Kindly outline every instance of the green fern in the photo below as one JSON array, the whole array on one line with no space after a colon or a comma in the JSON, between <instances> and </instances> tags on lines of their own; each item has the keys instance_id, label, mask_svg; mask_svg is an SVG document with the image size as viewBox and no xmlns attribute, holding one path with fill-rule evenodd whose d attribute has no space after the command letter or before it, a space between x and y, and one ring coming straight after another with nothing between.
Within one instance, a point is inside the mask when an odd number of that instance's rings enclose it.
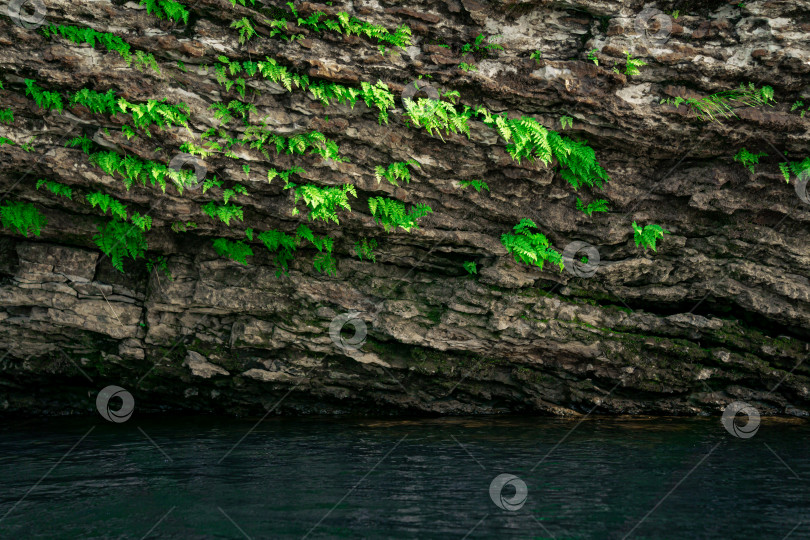
<instances>
[{"instance_id":1,"label":"green fern","mask_svg":"<svg viewBox=\"0 0 810 540\"><path fill-rule=\"evenodd\" d=\"M599 212L608 212L608 201L603 199L594 200L586 206L577 196L576 208L581 211L588 216L590 216L594 213Z\"/></svg>"},{"instance_id":2,"label":"green fern","mask_svg":"<svg viewBox=\"0 0 810 540\"><path fill-rule=\"evenodd\" d=\"M94 144L93 140L86 136L85 134L80 137L72 138L66 143L65 147L73 147L80 146L82 150L85 154L90 154L90 150Z\"/></svg>"},{"instance_id":3,"label":"green fern","mask_svg":"<svg viewBox=\"0 0 810 540\"><path fill-rule=\"evenodd\" d=\"M166 99L160 100L149 100L145 103L132 103L123 98L117 97L115 91L109 90L103 93L87 88L83 88L72 94L68 94L68 104L72 107L78 105L83 106L95 113L103 113L115 116L119 114L129 114L135 127L142 129L150 136L149 129L152 125L157 125L161 129L165 129L180 126L188 128L189 110L188 104L182 103L175 105L166 103ZM26 79L26 95L30 95L39 106L47 110L54 109L61 113L64 108L62 97L59 93L45 90L37 85L34 80ZM129 126L124 126L125 133L132 130Z\"/></svg>"},{"instance_id":4,"label":"green fern","mask_svg":"<svg viewBox=\"0 0 810 540\"><path fill-rule=\"evenodd\" d=\"M383 226L387 233L399 227L407 232L419 228L417 220L433 212L429 206L420 203L413 206L407 212L404 203L393 199L387 198L378 197L369 199L369 206L371 213L375 220Z\"/></svg>"},{"instance_id":5,"label":"green fern","mask_svg":"<svg viewBox=\"0 0 810 540\"><path fill-rule=\"evenodd\" d=\"M363 99L368 107L375 106L379 111L378 122L381 126L383 123L388 124L388 110L394 107L394 96L386 84L379 80L375 85L365 82L361 82L361 89L363 93Z\"/></svg>"},{"instance_id":6,"label":"green fern","mask_svg":"<svg viewBox=\"0 0 810 540\"><path fill-rule=\"evenodd\" d=\"M470 275L477 274L478 272L476 263L472 261L467 261L463 263L464 270L465 269Z\"/></svg>"},{"instance_id":7,"label":"green fern","mask_svg":"<svg viewBox=\"0 0 810 540\"><path fill-rule=\"evenodd\" d=\"M406 110L407 121L418 127L424 128L432 136L434 131L443 141L442 130L447 134L454 133L461 133L470 137L468 121L472 115L471 109L467 106L459 113L454 104L443 101L423 98L414 101L409 98L404 98L403 102Z\"/></svg>"},{"instance_id":8,"label":"green fern","mask_svg":"<svg viewBox=\"0 0 810 540\"><path fill-rule=\"evenodd\" d=\"M377 248L377 240L362 238L354 244L354 250L360 260L366 259L370 260L374 263L376 263L376 257L373 250Z\"/></svg>"},{"instance_id":9,"label":"green fern","mask_svg":"<svg viewBox=\"0 0 810 540\"><path fill-rule=\"evenodd\" d=\"M1 136L0 137L0 147L5 146L3 145L15 146L16 144L14 141L8 138Z\"/></svg>"},{"instance_id":10,"label":"green fern","mask_svg":"<svg viewBox=\"0 0 810 540\"><path fill-rule=\"evenodd\" d=\"M779 167L787 183L789 183L791 174L796 176L799 179L806 179L810 178L810 157L806 157L804 160L795 162L788 162L780 163Z\"/></svg>"},{"instance_id":11,"label":"green fern","mask_svg":"<svg viewBox=\"0 0 810 540\"><path fill-rule=\"evenodd\" d=\"M226 257L242 265L247 265L247 256L253 256L253 252L250 246L240 241L233 242L223 238L218 238L213 241L213 246L218 255Z\"/></svg>"},{"instance_id":12,"label":"green fern","mask_svg":"<svg viewBox=\"0 0 810 540\"><path fill-rule=\"evenodd\" d=\"M126 221L128 217L126 206L116 199L107 194L99 192L86 194L86 199L94 209L97 205L105 215L109 209L111 215L119 220Z\"/></svg>"},{"instance_id":13,"label":"green fern","mask_svg":"<svg viewBox=\"0 0 810 540\"><path fill-rule=\"evenodd\" d=\"M791 112L795 111L796 109L800 109L805 106L805 103L801 100L797 100L797 101L793 103L790 109ZM800 117L804 118L807 112L810 111L810 106L808 106L806 110L801 110L800 113Z\"/></svg>"},{"instance_id":14,"label":"green fern","mask_svg":"<svg viewBox=\"0 0 810 540\"><path fill-rule=\"evenodd\" d=\"M16 201L10 201L0 206L0 222L4 228L15 230L19 233L27 237L32 233L36 236L40 236L41 230L47 223L47 219L32 205L28 203Z\"/></svg>"},{"instance_id":15,"label":"green fern","mask_svg":"<svg viewBox=\"0 0 810 540\"><path fill-rule=\"evenodd\" d=\"M348 201L348 194L357 197L355 186L349 184L339 187L321 187L310 184L299 186L289 182L283 189L294 189L294 205L301 199L309 209L308 219L313 220L333 221L339 225L337 211L341 208L351 212L351 207ZM297 208L293 208L292 215L297 215L299 212Z\"/></svg>"},{"instance_id":16,"label":"green fern","mask_svg":"<svg viewBox=\"0 0 810 540\"><path fill-rule=\"evenodd\" d=\"M166 19L178 22L182 21L186 25L188 22L189 11L185 9L183 5L172 0L141 0L140 5L145 6L148 13L160 19Z\"/></svg>"},{"instance_id":17,"label":"green fern","mask_svg":"<svg viewBox=\"0 0 810 540\"><path fill-rule=\"evenodd\" d=\"M270 252L275 254L275 262L278 267L277 276L288 272L288 263L293 260L293 255L298 246L298 239L283 232L272 230L268 230L257 235L257 239L261 241Z\"/></svg>"},{"instance_id":18,"label":"green fern","mask_svg":"<svg viewBox=\"0 0 810 540\"><path fill-rule=\"evenodd\" d=\"M530 228L537 228L536 224L530 219L524 218L513 228L516 234L504 233L501 237L501 242L508 252L512 254L517 262L536 266L542 269L546 261L556 265L562 270L564 266L561 254L552 248L544 234L531 232Z\"/></svg>"},{"instance_id":19,"label":"green fern","mask_svg":"<svg viewBox=\"0 0 810 540\"><path fill-rule=\"evenodd\" d=\"M505 114L493 115L483 107L470 108L464 105L460 110L451 102L421 98L416 101L404 98L407 123L426 129L430 135L437 134L443 139L442 133L461 133L469 136L469 119L477 116L487 126L497 130L507 143L507 151L517 161L539 159L548 165L556 157L562 167L561 176L576 188L582 185L599 187L610 178L596 160L594 151L583 142L573 141L545 128L532 118L509 119ZM293 73L269 56L263 61L256 63L258 74L291 91L294 85L309 91L326 106L333 101L354 103L360 95L368 106L378 108L380 124L388 121L387 111L394 107L394 95L381 80L375 86L363 81L359 90L332 83L310 83L308 78ZM274 143L278 152L297 153L293 141L272 133L263 122L261 126L252 126L246 130L242 143L250 143L251 148L259 148L269 158L264 147L267 143ZM229 77L243 71L245 63L233 62L224 56L219 56L218 81L228 89L235 83ZM458 98L457 92L447 92L444 96L454 101ZM340 160L320 152L325 159Z\"/></svg>"},{"instance_id":20,"label":"green fern","mask_svg":"<svg viewBox=\"0 0 810 540\"><path fill-rule=\"evenodd\" d=\"M54 109L60 113L63 111L63 102L60 94L54 92L46 91L42 88L36 85L36 81L29 79L25 79L26 91L26 95L31 96L39 107L48 110Z\"/></svg>"},{"instance_id":21,"label":"green fern","mask_svg":"<svg viewBox=\"0 0 810 540\"><path fill-rule=\"evenodd\" d=\"M242 195L249 195L245 187L239 184L235 184L232 188L226 189L223 192L223 201L226 205L232 199L237 200L237 194Z\"/></svg>"},{"instance_id":22,"label":"green fern","mask_svg":"<svg viewBox=\"0 0 810 540\"><path fill-rule=\"evenodd\" d=\"M0 123L10 124L14 122L14 116L13 112L11 108L8 108L4 110L0 110Z\"/></svg>"},{"instance_id":23,"label":"green fern","mask_svg":"<svg viewBox=\"0 0 810 540\"><path fill-rule=\"evenodd\" d=\"M107 50L117 52L126 61L127 65L131 65L133 57L131 46L116 35L109 33L99 32L91 28L51 24L40 29L47 38L58 34L63 38L78 44L88 44L95 49L97 44L104 46ZM153 54L138 50L133 53L137 68L142 71L144 67L148 67L160 74L160 69Z\"/></svg>"},{"instance_id":24,"label":"green fern","mask_svg":"<svg viewBox=\"0 0 810 540\"><path fill-rule=\"evenodd\" d=\"M142 216L136 212L131 216L130 221L143 232L150 231L152 223L152 218L149 216Z\"/></svg>"},{"instance_id":25,"label":"green fern","mask_svg":"<svg viewBox=\"0 0 810 540\"><path fill-rule=\"evenodd\" d=\"M34 150L33 142L36 138L36 136L32 136L26 143L22 143L18 146L26 152L30 152Z\"/></svg>"},{"instance_id":26,"label":"green fern","mask_svg":"<svg viewBox=\"0 0 810 540\"><path fill-rule=\"evenodd\" d=\"M36 189L39 190L43 186L54 195L64 197L72 201L72 195L73 191L71 187L65 185L51 180L39 179L36 184Z\"/></svg>"},{"instance_id":27,"label":"green fern","mask_svg":"<svg viewBox=\"0 0 810 540\"><path fill-rule=\"evenodd\" d=\"M318 253L313 260L314 269L319 272L334 276L337 272L336 261L330 253Z\"/></svg>"},{"instance_id":28,"label":"green fern","mask_svg":"<svg viewBox=\"0 0 810 540\"><path fill-rule=\"evenodd\" d=\"M461 51L462 55L468 53L478 54L481 53L487 53L493 50L505 50L501 45L491 42L490 40L501 36L495 36L487 37L483 34L479 34L473 43L466 43L462 46Z\"/></svg>"},{"instance_id":29,"label":"green fern","mask_svg":"<svg viewBox=\"0 0 810 540\"><path fill-rule=\"evenodd\" d=\"M626 55L626 61L624 74L629 76L636 75L640 72L639 68L648 65L647 63L641 60L632 58L631 54L627 51L623 51Z\"/></svg>"},{"instance_id":30,"label":"green fern","mask_svg":"<svg viewBox=\"0 0 810 540\"><path fill-rule=\"evenodd\" d=\"M218 205L212 201L211 201L201 207L206 214L213 219L218 219L225 223L229 227L232 219L243 221L243 207L230 204Z\"/></svg>"},{"instance_id":31,"label":"green fern","mask_svg":"<svg viewBox=\"0 0 810 540\"><path fill-rule=\"evenodd\" d=\"M235 21L231 23L230 27L238 30L240 35L239 39L239 43L243 45L248 41L257 34L254 28L249 19L243 17L241 20Z\"/></svg>"},{"instance_id":32,"label":"green fern","mask_svg":"<svg viewBox=\"0 0 810 540\"><path fill-rule=\"evenodd\" d=\"M656 241L663 238L664 234L670 233L657 224L650 224L643 227L638 226L634 220L632 225L634 233L634 238L636 246L643 246L645 250L649 247L654 251L656 251Z\"/></svg>"},{"instance_id":33,"label":"green fern","mask_svg":"<svg viewBox=\"0 0 810 540\"><path fill-rule=\"evenodd\" d=\"M267 175L269 184L274 178L279 177L283 179L286 185L290 184L290 175L295 174L300 175L306 173L306 171L300 167L295 166L287 170L278 171L274 168L269 168Z\"/></svg>"},{"instance_id":34,"label":"green fern","mask_svg":"<svg viewBox=\"0 0 810 540\"><path fill-rule=\"evenodd\" d=\"M132 155L122 156L112 151L90 153L89 160L111 176L119 175L123 177L126 189L129 190L132 184L138 180L144 187L148 181L153 186L158 184L165 193L167 180L172 180L181 193L184 186L197 184L197 180L193 171L187 170L175 170L164 164L138 158Z\"/></svg>"},{"instance_id":35,"label":"green fern","mask_svg":"<svg viewBox=\"0 0 810 540\"><path fill-rule=\"evenodd\" d=\"M461 189L465 189L467 187L473 187L476 191L480 193L484 188L486 191L490 191L489 186L484 181L480 180L461 180L459 182Z\"/></svg>"},{"instance_id":36,"label":"green fern","mask_svg":"<svg viewBox=\"0 0 810 540\"><path fill-rule=\"evenodd\" d=\"M738 89L716 93L703 98L683 98L679 96L673 99L669 98L662 99L661 103L671 104L676 107L685 102L695 113L698 119L703 120L707 118L711 121L719 121L718 117L728 118L737 116L734 111L736 106L742 106L755 107L761 105L773 106L769 103L773 100L774 92L772 87L766 86L758 89L750 82L746 88L742 83Z\"/></svg>"},{"instance_id":37,"label":"green fern","mask_svg":"<svg viewBox=\"0 0 810 540\"><path fill-rule=\"evenodd\" d=\"M94 235L93 240L105 255L109 257L114 268L123 272L123 259L128 256L134 260L139 257L143 257L148 247L147 243L142 231L137 227L129 225L123 221L113 220L102 226L97 226L98 234Z\"/></svg>"},{"instance_id":38,"label":"green fern","mask_svg":"<svg viewBox=\"0 0 810 540\"><path fill-rule=\"evenodd\" d=\"M160 256L156 259L149 258L146 263L147 270L150 274L154 270L157 272L163 272L169 281L173 281L173 278L170 271L169 272L167 261L165 257Z\"/></svg>"},{"instance_id":39,"label":"green fern","mask_svg":"<svg viewBox=\"0 0 810 540\"><path fill-rule=\"evenodd\" d=\"M739 152L734 156L734 160L740 162L744 167L748 168L751 173L755 173L755 167L759 162L759 157L767 157L768 154L764 153L759 153L755 154L748 152L745 148L741 148Z\"/></svg>"},{"instance_id":40,"label":"green fern","mask_svg":"<svg viewBox=\"0 0 810 540\"><path fill-rule=\"evenodd\" d=\"M381 165L376 166L375 171L375 178L378 184L384 179L388 181L391 184L399 187L398 181L404 181L406 184L410 182L411 178L411 174L408 165L419 167L418 163L414 159L410 159L404 162L397 162L390 164L387 168Z\"/></svg>"},{"instance_id":41,"label":"green fern","mask_svg":"<svg viewBox=\"0 0 810 540\"><path fill-rule=\"evenodd\" d=\"M210 189L216 186L221 188L223 186L223 182L220 179L219 181L215 175L213 178L207 179L203 182L202 193L204 194Z\"/></svg>"}]
</instances>

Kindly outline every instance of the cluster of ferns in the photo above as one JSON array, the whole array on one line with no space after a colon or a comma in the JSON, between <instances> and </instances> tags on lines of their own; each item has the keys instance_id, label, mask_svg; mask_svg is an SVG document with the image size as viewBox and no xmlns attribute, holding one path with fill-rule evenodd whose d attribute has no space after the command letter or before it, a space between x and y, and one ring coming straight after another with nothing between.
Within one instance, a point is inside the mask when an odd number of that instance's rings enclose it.
<instances>
[{"instance_id":1,"label":"cluster of ferns","mask_svg":"<svg viewBox=\"0 0 810 540\"><path fill-rule=\"evenodd\" d=\"M495 114L483 107L462 105L458 91L440 92L439 99L403 99L405 123L442 138L456 133L470 137L470 120L477 120L504 139L506 152L518 163L524 160L559 163L561 177L577 190L583 186L599 190L609 179L590 146L550 130L531 117L509 118L506 113ZM236 146L258 150L270 161L269 152L316 155L334 162L345 161L336 142L317 131L287 136L272 132L266 117L255 121L256 109L253 104L234 99L212 104L210 109L221 124L204 132L198 141L187 141L179 149L203 158L218 154L237 160ZM292 71L269 56L260 61L236 61L221 54L213 67L216 80L228 92L234 90L244 99L249 77L261 77L290 92L303 91L323 104L346 103L353 108L358 101L377 111L379 125L387 124L396 99L386 83L363 82L357 87L312 80ZM81 106L94 113L130 117L121 129L127 138L151 135L150 128L188 127L190 109L185 103L171 104L166 99L134 103L116 95L113 89L103 93L87 88L65 95L39 86L35 80L26 79L25 92L40 108L61 113L64 109ZM94 242L110 259L114 267L123 272L123 259L145 257L148 247L144 233L151 229L151 218L136 212L130 213L125 204L102 192L82 193L74 199L74 188L41 178L36 187L74 202L78 201L113 217L110 221L98 225ZM292 234L274 230L259 232L246 228L242 239L216 238L212 245L217 253L245 265L253 253L250 242L259 241L272 253L280 273L286 272L295 252L306 241L319 251L312 263L318 272L336 273L332 238L318 236L302 222ZM111 176L120 178L128 191L133 184L157 186L164 192L172 184L182 194L184 188L197 182L193 172L173 169L167 164L106 150L85 135L68 141L67 146L80 147L92 163ZM317 32L326 31L359 35L377 41L384 55L387 46L404 47L410 44L410 30L405 24L392 31L364 22L341 12L333 18L321 12L301 18L290 1L287 12L276 8L272 18L259 21L273 29L270 34L289 40L296 38L288 33L290 22ZM307 220L339 223L339 212L352 210L349 197L358 197L354 185L325 186L292 182L293 175L304 179L306 172L298 166L279 171L271 167L267 174L268 183L279 177L293 197L292 216L301 215ZM74 43L102 47L119 54L126 62L161 73L153 54L135 50L118 36L88 28L64 25L49 25L40 30L46 38L60 37ZM562 257L530 219L523 219L500 240L517 261L542 268L547 261L562 269ZM388 232L400 228L408 232L419 228L418 220L433 212L429 205L417 202L408 208L401 200L373 196L367 200L371 217ZM203 181L203 194L215 187L221 189L222 202L210 201L200 207L206 215L227 225L244 221L244 209L238 202L250 196L245 187L235 181L228 186L214 176ZM48 220L31 204L12 200L0 206L0 224L23 235L38 235ZM710 118L729 112L725 103L732 100L751 105L772 100L772 89L743 88L721 99L681 100ZM384 180L397 187L412 180L411 169L420 167L415 160L377 165L374 174L378 184ZM140 0L150 15L186 24L190 13L182 4L171 0ZM655 224L641 226L632 224L636 244L652 250L667 231ZM242 44L255 36L256 18L238 20L233 25ZM361 238L353 246L358 257L375 261L376 239ZM597 198L586 204L579 197L575 208L587 215L608 211L607 200ZM482 179L459 180L459 188L472 187L478 192L491 190ZM788 163L782 170L786 174L810 169L810 158L806 162ZM743 150L737 158L752 170L759 156ZM233 137L225 127L232 121L242 122L241 137ZM13 110L0 110L0 123L14 123ZM196 227L194 222L176 222L171 229L181 231ZM463 265L470 274L478 273L474 262ZM561 118L562 125L572 127L572 118ZM231 0L234 5L246 6L245 0ZM242 165L246 176L250 174L249 165ZM159 265L150 259L150 268Z\"/></svg>"}]
</instances>

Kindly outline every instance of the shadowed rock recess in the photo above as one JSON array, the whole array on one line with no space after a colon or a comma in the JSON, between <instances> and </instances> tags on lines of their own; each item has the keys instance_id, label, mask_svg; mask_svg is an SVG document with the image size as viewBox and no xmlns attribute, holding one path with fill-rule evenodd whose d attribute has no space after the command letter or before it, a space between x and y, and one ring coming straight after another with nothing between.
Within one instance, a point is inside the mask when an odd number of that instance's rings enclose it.
<instances>
[{"instance_id":1,"label":"shadowed rock recess","mask_svg":"<svg viewBox=\"0 0 810 540\"><path fill-rule=\"evenodd\" d=\"M0 127L0 204L29 203L45 218L39 234L22 235L7 222L0 233L0 409L8 414L95 414L95 397L105 385L119 385L134 395L136 411L206 411L234 414L554 414L719 414L730 401L746 400L763 414L805 416L810 412L810 199L801 173L785 181L780 163L800 164L810 153L810 49L810 1L674 2L448 0L295 2L295 15L282 3L179 0L185 16L165 1L47 1L40 26L16 22L3 5L0 21L0 109L14 115ZM401 93L416 81L426 86L413 99L431 97L515 119L531 117L548 129L591 147L610 180L603 185L570 185L557 159L513 160L503 135L472 113L468 136L410 122ZM152 217L145 250L123 259L121 273L95 239L116 210L88 202L95 191L118 200L133 231L133 215ZM122 173L99 165L101 152L113 152L168 167L174 157L203 148L211 154L197 156L208 185L194 187L192 172L176 173L164 188L143 178L127 186ZM526 217L560 255L572 241L589 244L561 267L550 260L541 268L518 262L500 240ZM773 99L751 106L731 101L734 112L711 119L674 98L699 98L749 85L773 88ZM429 206L433 212L417 219L418 227L388 231L373 217L368 201L376 196ZM355 90L380 81L388 87L387 124L367 92L352 106L299 87L333 82ZM300 186L354 187L334 220L318 219ZM120 100L137 105L165 99L178 116L146 129ZM113 47L64 37L59 25L115 35L129 45L128 60ZM402 35L407 43L399 48L374 32L346 35L339 12ZM301 223L315 235L288 250L265 247L259 233L278 230L292 237ZM663 226L655 251L635 244L633 222ZM249 67L255 61L309 78L286 85ZM410 180L378 181L374 168L409 161ZM287 151L314 131L337 143L339 155L317 140L303 152ZM106 106L72 99L81 89L115 93ZM355 318L341 334L358 347L344 347L329 325L343 313ZM607 200L608 211L585 215L576 200ZM733 157L743 148L762 156L752 172ZM25 80L61 96L61 108L30 90ZM210 217L205 207L241 207L242 216ZM216 239L232 241L230 259L213 246ZM634 75L625 52L645 62ZM375 244L372 261L354 248ZM461 182L485 181L480 191ZM291 253L287 274L279 265Z\"/></svg>"}]
</instances>

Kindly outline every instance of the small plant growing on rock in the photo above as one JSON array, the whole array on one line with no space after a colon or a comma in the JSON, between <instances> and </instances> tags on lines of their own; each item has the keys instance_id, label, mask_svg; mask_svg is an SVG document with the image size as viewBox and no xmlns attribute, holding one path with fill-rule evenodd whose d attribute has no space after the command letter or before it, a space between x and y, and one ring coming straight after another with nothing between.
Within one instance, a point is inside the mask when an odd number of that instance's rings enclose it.
<instances>
[{"instance_id":1,"label":"small plant growing on rock","mask_svg":"<svg viewBox=\"0 0 810 540\"><path fill-rule=\"evenodd\" d=\"M46 91L42 88L36 85L36 81L29 79L25 79L26 91L26 96L30 95L39 107L47 110L54 109L58 112L61 113L63 109L63 103L60 94L55 92Z\"/></svg>"},{"instance_id":2,"label":"small plant growing on rock","mask_svg":"<svg viewBox=\"0 0 810 540\"><path fill-rule=\"evenodd\" d=\"M352 211L348 201L348 194L357 197L355 186L349 184L339 187L321 187L311 184L300 186L289 182L283 189L294 189L294 205L302 199L310 211L308 215L310 220L319 219L325 221L333 221L339 225L337 213L338 208ZM297 215L300 211L294 207L291 215Z\"/></svg>"},{"instance_id":3,"label":"small plant growing on rock","mask_svg":"<svg viewBox=\"0 0 810 540\"><path fill-rule=\"evenodd\" d=\"M408 165L419 167L418 163L414 159L410 159L404 162L397 162L390 164L387 168L381 165L376 166L375 171L375 178L378 184L384 179L393 185L399 187L398 180L403 181L407 184L411 179L411 174Z\"/></svg>"},{"instance_id":4,"label":"small plant growing on rock","mask_svg":"<svg viewBox=\"0 0 810 540\"><path fill-rule=\"evenodd\" d=\"M792 112L798 109L801 109L805 105L803 101L801 100L797 100L791 107L790 111ZM810 111L810 106L808 106L806 110L801 110L800 115L803 118L808 111Z\"/></svg>"},{"instance_id":5,"label":"small plant growing on rock","mask_svg":"<svg viewBox=\"0 0 810 540\"><path fill-rule=\"evenodd\" d=\"M43 186L54 195L61 196L71 200L73 191L70 187L60 183L51 180L39 179L36 184L36 189L38 190Z\"/></svg>"},{"instance_id":6,"label":"small plant growing on rock","mask_svg":"<svg viewBox=\"0 0 810 540\"><path fill-rule=\"evenodd\" d=\"M470 53L487 53L493 50L505 50L501 45L489 41L500 36L493 36L489 38L482 34L479 34L473 43L466 43L462 46L461 51L462 54Z\"/></svg>"},{"instance_id":7,"label":"small plant growing on rock","mask_svg":"<svg viewBox=\"0 0 810 540\"><path fill-rule=\"evenodd\" d=\"M253 37L257 34L254 28L249 19L244 17L237 21L232 22L230 26L232 28L236 28L239 32L239 43L243 45Z\"/></svg>"},{"instance_id":8,"label":"small plant growing on rock","mask_svg":"<svg viewBox=\"0 0 810 540\"><path fill-rule=\"evenodd\" d=\"M645 250L650 247L653 251L656 251L656 241L663 238L663 236L669 232L665 230L659 225L655 224L650 224L640 228L634 220L632 225L634 233L634 238L636 246L643 246Z\"/></svg>"},{"instance_id":9,"label":"small plant growing on rock","mask_svg":"<svg viewBox=\"0 0 810 540\"><path fill-rule=\"evenodd\" d=\"M36 138L36 136L32 136L27 142L20 144L21 149L22 149L26 152L30 152L34 150L33 142Z\"/></svg>"},{"instance_id":10,"label":"small plant growing on rock","mask_svg":"<svg viewBox=\"0 0 810 540\"><path fill-rule=\"evenodd\" d=\"M124 59L127 65L131 65L133 57L131 46L119 37L111 33L99 32L93 29L66 25L52 25L42 27L43 34L48 38L58 34L63 38L78 44L89 44L92 48L96 47L97 42L108 50L116 52ZM137 69L142 72L144 67L148 67L160 74L160 69L153 55L137 49L134 54Z\"/></svg>"},{"instance_id":11,"label":"small plant growing on rock","mask_svg":"<svg viewBox=\"0 0 810 540\"><path fill-rule=\"evenodd\" d=\"M810 175L810 157L808 157L799 162L788 162L780 163L779 167L787 183L789 183L791 173L798 178L807 179Z\"/></svg>"},{"instance_id":12,"label":"small plant growing on rock","mask_svg":"<svg viewBox=\"0 0 810 540\"><path fill-rule=\"evenodd\" d=\"M248 195L246 188L240 184L235 184L233 187L223 190L223 201L226 205L232 199L237 200L237 195Z\"/></svg>"},{"instance_id":13,"label":"small plant growing on rock","mask_svg":"<svg viewBox=\"0 0 810 540\"><path fill-rule=\"evenodd\" d=\"M601 212L608 212L608 201L603 199L594 200L586 205L577 196L576 208L584 213L585 215L590 216L594 213Z\"/></svg>"},{"instance_id":14,"label":"small plant growing on rock","mask_svg":"<svg viewBox=\"0 0 810 540\"><path fill-rule=\"evenodd\" d=\"M376 240L372 239L361 238L359 241L354 244L354 250L360 260L366 259L370 260L374 263L376 263L376 257L373 250L378 246Z\"/></svg>"},{"instance_id":15,"label":"small plant growing on rock","mask_svg":"<svg viewBox=\"0 0 810 540\"><path fill-rule=\"evenodd\" d=\"M661 103L671 104L677 107L684 102L695 112L698 119L703 120L707 118L711 121L719 121L716 117L721 116L725 118L738 117L734 111L735 106L747 106L752 107L763 105L773 106L769 103L773 100L774 92L772 87L766 86L758 89L750 82L747 87L742 83L738 89L716 93L699 99L678 97L661 99Z\"/></svg>"},{"instance_id":16,"label":"small plant growing on rock","mask_svg":"<svg viewBox=\"0 0 810 540\"><path fill-rule=\"evenodd\" d=\"M755 167L759 162L759 157L765 157L769 154L765 153L759 153L755 154L748 152L745 148L741 148L739 152L734 156L734 160L739 162L745 167L752 173L756 172L755 171Z\"/></svg>"},{"instance_id":17,"label":"small plant growing on rock","mask_svg":"<svg viewBox=\"0 0 810 540\"><path fill-rule=\"evenodd\" d=\"M590 51L589 52L587 56L588 60L592 61L595 65L599 66L599 61L597 56L596 55L597 52L600 52L595 48Z\"/></svg>"},{"instance_id":18,"label":"small plant growing on rock","mask_svg":"<svg viewBox=\"0 0 810 540\"><path fill-rule=\"evenodd\" d=\"M14 115L12 109L8 108L4 110L0 110L0 123L10 124L14 122Z\"/></svg>"},{"instance_id":19,"label":"small plant growing on rock","mask_svg":"<svg viewBox=\"0 0 810 540\"><path fill-rule=\"evenodd\" d=\"M399 227L407 232L419 228L417 220L432 212L431 208L425 204L420 203L413 206L407 211L403 202L388 198L377 197L369 199L369 206L371 213L375 220L383 226L387 233Z\"/></svg>"},{"instance_id":20,"label":"small plant growing on rock","mask_svg":"<svg viewBox=\"0 0 810 540\"><path fill-rule=\"evenodd\" d=\"M82 150L85 154L90 155L90 149L94 146L94 141L85 135L80 136L82 137L76 137L69 140L65 145L67 147L73 147L80 146Z\"/></svg>"},{"instance_id":21,"label":"small plant growing on rock","mask_svg":"<svg viewBox=\"0 0 810 540\"><path fill-rule=\"evenodd\" d=\"M15 230L19 233L27 237L32 233L36 236L40 236L41 230L47 223L47 219L34 206L29 203L14 201L10 201L5 204L0 206L0 222L4 228Z\"/></svg>"},{"instance_id":22,"label":"small plant growing on rock","mask_svg":"<svg viewBox=\"0 0 810 540\"><path fill-rule=\"evenodd\" d=\"M97 205L105 215L109 209L111 215L115 218L125 221L128 219L127 208L126 206L116 199L107 194L99 192L86 194L86 200L94 209Z\"/></svg>"},{"instance_id":23,"label":"small plant growing on rock","mask_svg":"<svg viewBox=\"0 0 810 540\"><path fill-rule=\"evenodd\" d=\"M639 59L634 59L628 51L624 51L626 55L626 61L624 74L629 76L636 75L640 72L639 68L648 65L647 63Z\"/></svg>"},{"instance_id":24,"label":"small plant growing on rock","mask_svg":"<svg viewBox=\"0 0 810 540\"><path fill-rule=\"evenodd\" d=\"M459 182L461 190L467 187L473 187L476 191L480 193L484 189L489 192L490 190L489 186L484 181L480 180L461 180Z\"/></svg>"},{"instance_id":25,"label":"small plant growing on rock","mask_svg":"<svg viewBox=\"0 0 810 540\"><path fill-rule=\"evenodd\" d=\"M185 9L183 5L172 0L141 0L140 5L145 6L148 13L155 16L159 19L166 19L178 22L183 21L184 25L188 23L189 12Z\"/></svg>"},{"instance_id":26,"label":"small plant growing on rock","mask_svg":"<svg viewBox=\"0 0 810 540\"><path fill-rule=\"evenodd\" d=\"M109 257L114 268L123 273L123 259L128 256L134 259L144 256L148 246L143 233L139 228L118 220L113 220L102 226L97 226L98 234L94 235L93 240L105 255Z\"/></svg>"},{"instance_id":27,"label":"small plant growing on rock","mask_svg":"<svg viewBox=\"0 0 810 540\"><path fill-rule=\"evenodd\" d=\"M516 261L529 265L537 266L542 269L546 261L556 265L563 271L563 262L562 255L551 247L547 238L542 233L534 233L530 230L538 226L530 219L524 217L513 229L515 233L504 233L501 237L501 242L510 254L514 256Z\"/></svg>"},{"instance_id":28,"label":"small plant growing on rock","mask_svg":"<svg viewBox=\"0 0 810 540\"><path fill-rule=\"evenodd\" d=\"M168 268L167 260L164 256L160 256L155 259L149 258L146 263L147 272L151 273L154 269L158 273L163 272L169 281L173 281L172 275Z\"/></svg>"},{"instance_id":29,"label":"small plant growing on rock","mask_svg":"<svg viewBox=\"0 0 810 540\"><path fill-rule=\"evenodd\" d=\"M253 252L250 246L240 241L233 242L224 238L218 238L213 241L213 246L218 255L226 257L242 265L248 265L246 260L248 256L253 256Z\"/></svg>"},{"instance_id":30,"label":"small plant growing on rock","mask_svg":"<svg viewBox=\"0 0 810 540\"><path fill-rule=\"evenodd\" d=\"M463 263L463 265L464 269L471 275L477 274L477 266L475 262L471 261L467 261Z\"/></svg>"},{"instance_id":31,"label":"small plant growing on rock","mask_svg":"<svg viewBox=\"0 0 810 540\"><path fill-rule=\"evenodd\" d=\"M230 226L230 220L235 219L241 221L243 220L243 207L230 204L218 205L212 201L211 201L201 207L206 214L213 219L216 218L225 223L226 226Z\"/></svg>"}]
</instances>

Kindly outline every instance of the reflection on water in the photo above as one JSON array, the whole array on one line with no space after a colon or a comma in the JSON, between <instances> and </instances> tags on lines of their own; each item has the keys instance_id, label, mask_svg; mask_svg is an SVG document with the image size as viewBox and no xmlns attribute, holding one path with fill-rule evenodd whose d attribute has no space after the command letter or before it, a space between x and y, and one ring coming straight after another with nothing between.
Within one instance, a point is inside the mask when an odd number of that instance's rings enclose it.
<instances>
[{"instance_id":1,"label":"reflection on water","mask_svg":"<svg viewBox=\"0 0 810 540\"><path fill-rule=\"evenodd\" d=\"M810 422L763 417L759 431L749 439L735 438L724 429L719 418L588 418L584 421L541 418L462 418L405 420L268 418L251 431L256 421L199 417L149 418L135 415L125 423L115 424L96 418L4 422L0 431L0 535L4 538L197 538L464 538L688 538L810 538Z\"/></svg>"}]
</instances>

